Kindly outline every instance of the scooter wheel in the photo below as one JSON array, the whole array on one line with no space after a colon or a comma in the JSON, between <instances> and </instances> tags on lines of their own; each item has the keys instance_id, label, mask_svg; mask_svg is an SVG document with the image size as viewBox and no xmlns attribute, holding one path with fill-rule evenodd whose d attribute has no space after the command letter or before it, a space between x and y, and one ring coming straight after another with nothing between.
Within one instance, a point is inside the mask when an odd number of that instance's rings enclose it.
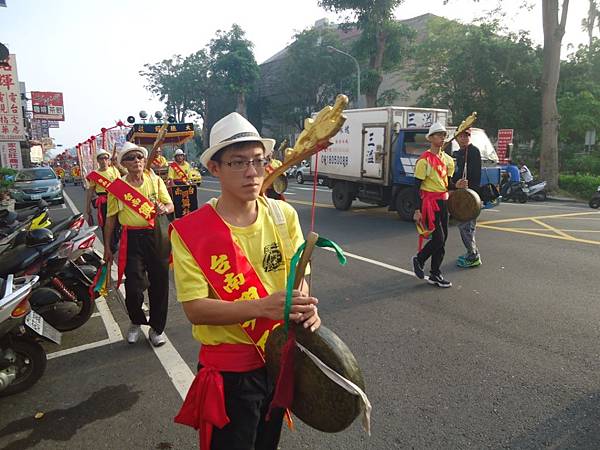
<instances>
[{"instance_id":1,"label":"scooter wheel","mask_svg":"<svg viewBox=\"0 0 600 450\"><path fill-rule=\"evenodd\" d=\"M54 320L48 320L48 323L61 332L65 332L74 330L84 325L90 318L94 309L94 298L90 298L89 290L88 288L78 283L67 287L75 294L77 300L77 304L79 308L79 312L75 315L66 320L60 321Z\"/></svg>"},{"instance_id":2,"label":"scooter wheel","mask_svg":"<svg viewBox=\"0 0 600 450\"><path fill-rule=\"evenodd\" d=\"M519 203L523 203L522 204L526 203L528 199L527 194L523 193L520 193L518 199Z\"/></svg>"},{"instance_id":3,"label":"scooter wheel","mask_svg":"<svg viewBox=\"0 0 600 450\"><path fill-rule=\"evenodd\" d=\"M589 201L589 206L594 209L598 209L600 206L600 199L593 199Z\"/></svg>"},{"instance_id":4,"label":"scooter wheel","mask_svg":"<svg viewBox=\"0 0 600 450\"><path fill-rule=\"evenodd\" d=\"M41 377L45 371L47 361L46 354L42 346L33 340L23 337L17 336L13 336L10 341L6 345L14 351L16 355L16 361L10 365L14 366L17 372L17 377L10 385L0 392L0 397L6 396L22 392L28 389L36 383Z\"/></svg>"}]
</instances>

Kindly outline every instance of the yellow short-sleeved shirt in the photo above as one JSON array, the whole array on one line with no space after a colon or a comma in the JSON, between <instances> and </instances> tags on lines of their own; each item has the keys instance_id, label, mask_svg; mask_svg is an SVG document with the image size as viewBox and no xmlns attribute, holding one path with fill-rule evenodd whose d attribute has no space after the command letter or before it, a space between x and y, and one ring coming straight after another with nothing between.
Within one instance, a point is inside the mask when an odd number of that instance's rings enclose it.
<instances>
[{"instance_id":1,"label":"yellow short-sleeved shirt","mask_svg":"<svg viewBox=\"0 0 600 450\"><path fill-rule=\"evenodd\" d=\"M105 178L112 182L116 179L121 177L119 171L113 166L109 166L106 170L102 171L98 170L95 171ZM102 186L96 183L92 179L88 179L88 185L91 189L91 187L95 187L95 193L106 193L106 189Z\"/></svg>"},{"instance_id":2,"label":"yellow short-sleeved shirt","mask_svg":"<svg viewBox=\"0 0 600 450\"><path fill-rule=\"evenodd\" d=\"M164 204L172 203L166 187L162 179L155 175L150 175L146 172L144 175L143 184L138 187L131 186L131 188L138 191L151 201L159 201ZM119 223L123 225L134 226L149 226L150 224L144 219L111 194L109 192L108 201L107 216L118 215ZM126 182L125 178L121 178Z\"/></svg>"},{"instance_id":3,"label":"yellow short-sleeved shirt","mask_svg":"<svg viewBox=\"0 0 600 450\"><path fill-rule=\"evenodd\" d=\"M256 222L248 227L236 227L228 224L234 239L248 258L269 294L285 289L292 255L285 254L285 247L270 214L267 200L261 197L258 201L259 212ZM205 277L191 254L175 230L171 234L174 276L178 302L184 302L207 298L218 298L209 286ZM204 344L213 345L224 343L251 343L242 328L238 324L224 326L202 325L192 325L192 331L194 338ZM296 211L287 203L279 201L279 206L285 217L287 229L292 243L292 247L295 251L304 240ZM210 233L199 222L198 230ZM210 203L214 207L218 200L212 199Z\"/></svg>"},{"instance_id":4,"label":"yellow short-sleeved shirt","mask_svg":"<svg viewBox=\"0 0 600 450\"><path fill-rule=\"evenodd\" d=\"M182 170L186 175L186 177L190 177L191 166L190 165L187 161L182 162L184 163L178 164ZM168 174L167 173L167 178L173 180L177 180L180 178L179 177L173 168L169 165Z\"/></svg>"},{"instance_id":5,"label":"yellow short-sleeved shirt","mask_svg":"<svg viewBox=\"0 0 600 450\"><path fill-rule=\"evenodd\" d=\"M454 174L455 164L453 158L446 153L442 151L437 156L446 164L447 172L447 177L441 178L437 170L430 166L426 159L419 159L415 167L415 178L422 180L421 186L421 190L432 192L444 192L448 191L447 184L447 178L452 176Z\"/></svg>"}]
</instances>

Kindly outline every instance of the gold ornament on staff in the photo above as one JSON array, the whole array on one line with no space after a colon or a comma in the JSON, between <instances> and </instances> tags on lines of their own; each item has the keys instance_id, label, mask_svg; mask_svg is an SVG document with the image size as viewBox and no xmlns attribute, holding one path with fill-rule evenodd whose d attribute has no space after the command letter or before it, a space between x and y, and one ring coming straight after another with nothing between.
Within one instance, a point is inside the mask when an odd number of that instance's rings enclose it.
<instances>
[{"instance_id":1,"label":"gold ornament on staff","mask_svg":"<svg viewBox=\"0 0 600 450\"><path fill-rule=\"evenodd\" d=\"M263 193L272 185L274 181L290 167L308 158L317 152L331 145L330 139L340 130L346 119L342 112L348 106L348 97L342 94L336 96L336 100L333 106L328 105L319 112L314 119L310 118L306 118L304 122L304 129L299 136L293 148L289 148L285 150L284 159L283 164L267 175L264 181L260 192Z\"/></svg>"},{"instance_id":2,"label":"gold ornament on staff","mask_svg":"<svg viewBox=\"0 0 600 450\"><path fill-rule=\"evenodd\" d=\"M445 142L442 148L442 151L445 151L452 141L455 140L458 135L473 126L477 119L477 112L473 112L466 118L465 118L457 128L453 136L449 141Z\"/></svg>"}]
</instances>

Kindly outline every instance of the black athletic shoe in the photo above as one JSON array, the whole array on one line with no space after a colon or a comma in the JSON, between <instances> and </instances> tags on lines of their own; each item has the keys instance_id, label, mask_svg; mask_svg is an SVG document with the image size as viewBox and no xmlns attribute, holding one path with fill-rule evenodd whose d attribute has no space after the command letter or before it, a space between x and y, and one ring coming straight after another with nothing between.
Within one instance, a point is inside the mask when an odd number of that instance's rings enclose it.
<instances>
[{"instance_id":1,"label":"black athletic shoe","mask_svg":"<svg viewBox=\"0 0 600 450\"><path fill-rule=\"evenodd\" d=\"M417 256L414 256L412 259L414 273L418 279L424 279L424 269L423 264L420 263Z\"/></svg>"},{"instance_id":2,"label":"black athletic shoe","mask_svg":"<svg viewBox=\"0 0 600 450\"><path fill-rule=\"evenodd\" d=\"M430 274L428 281L429 284L436 285L439 287L444 288L448 288L452 286L452 283L447 280L444 279L440 273L440 275L436 275Z\"/></svg>"}]
</instances>

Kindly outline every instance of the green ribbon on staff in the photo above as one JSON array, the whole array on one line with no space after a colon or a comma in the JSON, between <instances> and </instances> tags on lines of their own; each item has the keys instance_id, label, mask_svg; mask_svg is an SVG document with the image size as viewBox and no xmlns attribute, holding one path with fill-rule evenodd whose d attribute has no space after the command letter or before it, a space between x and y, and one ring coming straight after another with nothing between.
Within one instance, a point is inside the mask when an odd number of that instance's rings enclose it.
<instances>
[{"instance_id":1,"label":"green ribbon on staff","mask_svg":"<svg viewBox=\"0 0 600 450\"><path fill-rule=\"evenodd\" d=\"M284 309L284 328L287 337L289 325L289 316L292 304L292 293L294 288L293 284L296 277L296 269L302 254L306 246L306 240L298 249L292 258L290 266L290 272L288 276L286 292L286 297ZM315 245L322 248L332 248L335 252L340 265L346 265L347 261L342 249L334 242L328 239L321 237L319 237Z\"/></svg>"}]
</instances>

